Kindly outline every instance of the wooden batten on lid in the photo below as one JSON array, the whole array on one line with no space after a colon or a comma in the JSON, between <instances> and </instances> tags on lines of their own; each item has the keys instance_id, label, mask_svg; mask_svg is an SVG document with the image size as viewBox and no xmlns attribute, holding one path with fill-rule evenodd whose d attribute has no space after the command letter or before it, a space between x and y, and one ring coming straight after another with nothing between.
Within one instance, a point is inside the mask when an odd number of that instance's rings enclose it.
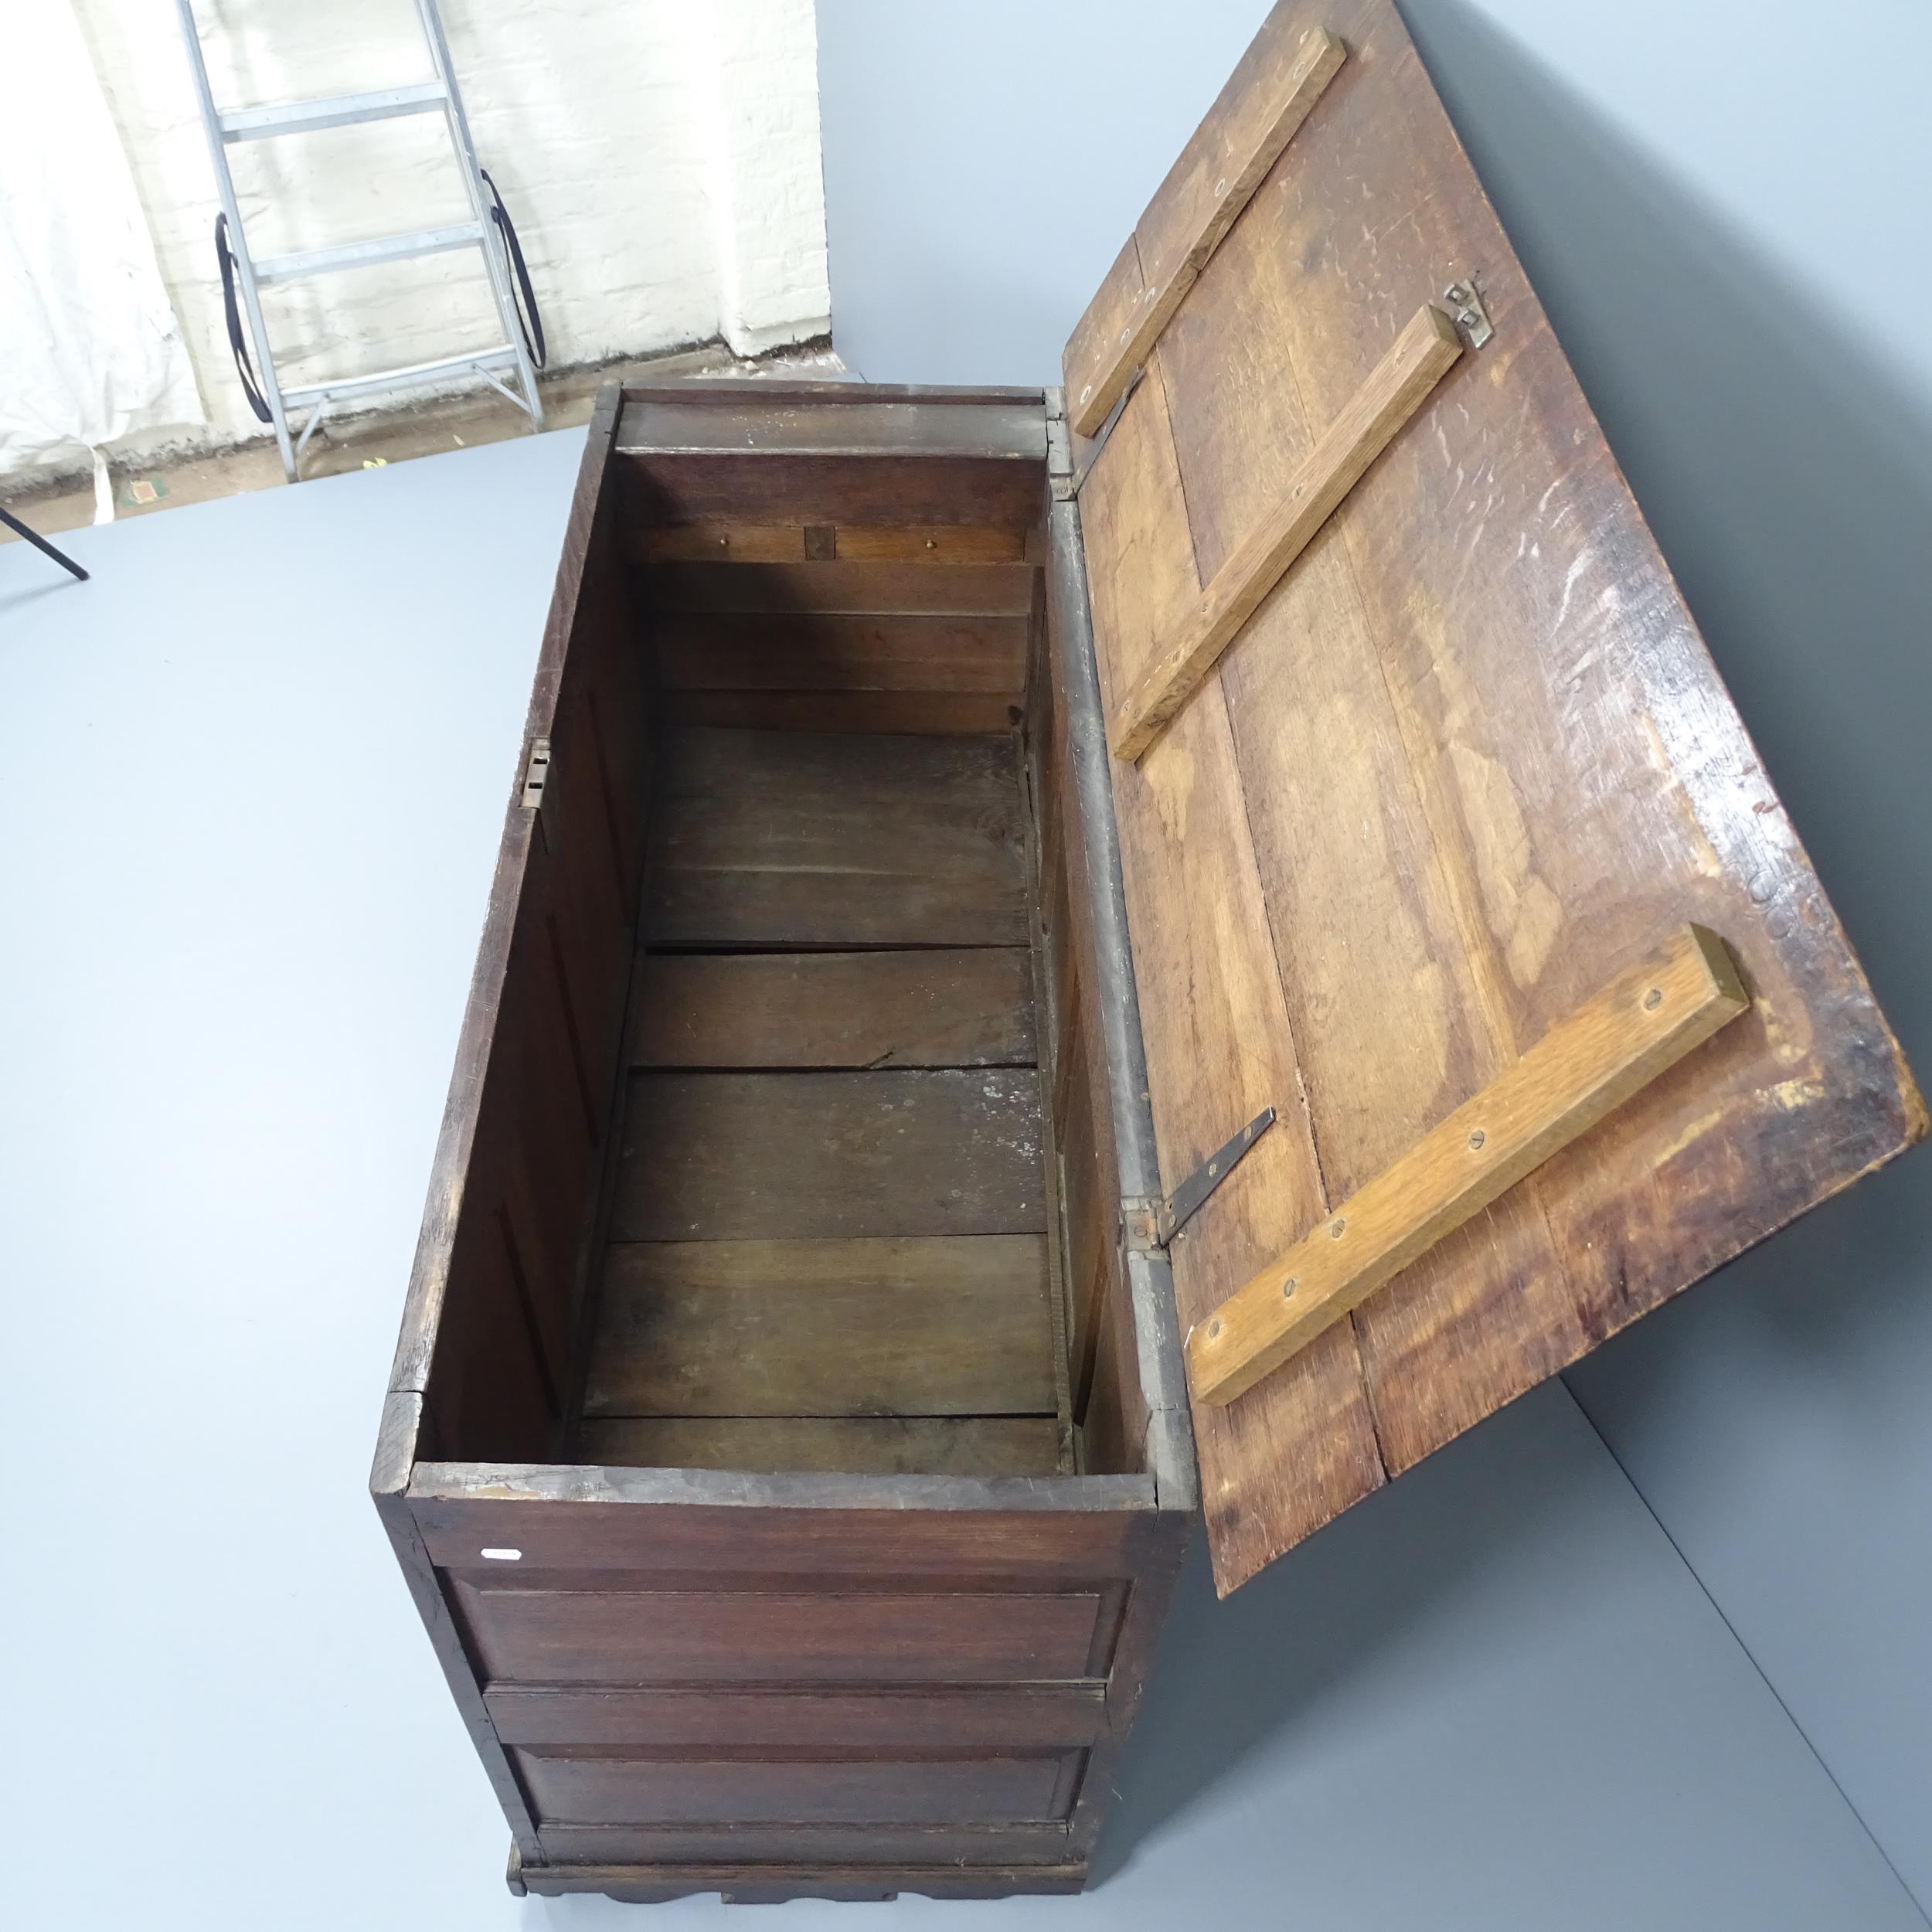
<instances>
[{"instance_id":1,"label":"wooden batten on lid","mask_svg":"<svg viewBox=\"0 0 1932 1932\"><path fill-rule=\"evenodd\" d=\"M1192 1216L1168 1240L1217 1580L1223 1592L1455 1434L1920 1136L1925 1116L1910 1073L1390 0L1287 0L1275 10L1131 236L1066 348L1067 410L1162 1188L1189 1189Z\"/></svg>"}]
</instances>

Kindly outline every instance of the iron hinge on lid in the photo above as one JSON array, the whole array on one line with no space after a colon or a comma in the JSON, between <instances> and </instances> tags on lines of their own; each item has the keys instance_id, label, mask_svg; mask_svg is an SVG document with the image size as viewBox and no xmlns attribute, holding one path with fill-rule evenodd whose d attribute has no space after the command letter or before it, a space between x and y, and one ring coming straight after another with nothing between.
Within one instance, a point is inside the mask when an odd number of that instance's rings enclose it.
<instances>
[{"instance_id":1,"label":"iron hinge on lid","mask_svg":"<svg viewBox=\"0 0 1932 1932\"><path fill-rule=\"evenodd\" d=\"M548 774L551 756L550 740L546 737L536 739L532 743L526 770L520 801L522 809L534 809L540 805Z\"/></svg>"},{"instance_id":2,"label":"iron hinge on lid","mask_svg":"<svg viewBox=\"0 0 1932 1932\"><path fill-rule=\"evenodd\" d=\"M1193 1171L1165 1199L1131 1199L1123 1202L1123 1222L1129 1246L1137 1250L1167 1247L1208 1199L1276 1118L1274 1109L1268 1107Z\"/></svg>"}]
</instances>

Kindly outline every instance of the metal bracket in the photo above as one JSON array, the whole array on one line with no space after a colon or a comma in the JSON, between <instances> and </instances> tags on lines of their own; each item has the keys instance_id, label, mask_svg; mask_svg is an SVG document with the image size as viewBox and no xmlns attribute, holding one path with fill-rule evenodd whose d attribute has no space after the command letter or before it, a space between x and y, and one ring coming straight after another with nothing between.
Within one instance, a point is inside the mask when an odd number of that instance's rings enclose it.
<instances>
[{"instance_id":1,"label":"metal bracket","mask_svg":"<svg viewBox=\"0 0 1932 1932\"><path fill-rule=\"evenodd\" d=\"M550 740L546 736L533 741L524 778L520 803L523 809L535 809L541 804L551 758Z\"/></svg>"},{"instance_id":2,"label":"metal bracket","mask_svg":"<svg viewBox=\"0 0 1932 1932\"><path fill-rule=\"evenodd\" d=\"M1266 1108L1180 1183L1171 1196L1162 1200L1135 1199L1122 1203L1130 1244L1141 1249L1167 1247L1217 1189L1262 1134L1276 1121L1275 1110Z\"/></svg>"},{"instance_id":3,"label":"metal bracket","mask_svg":"<svg viewBox=\"0 0 1932 1932\"><path fill-rule=\"evenodd\" d=\"M1481 350L1492 338L1495 332L1474 272L1461 280L1452 283L1444 291L1444 298L1451 308L1454 320L1465 334L1471 350Z\"/></svg>"}]
</instances>

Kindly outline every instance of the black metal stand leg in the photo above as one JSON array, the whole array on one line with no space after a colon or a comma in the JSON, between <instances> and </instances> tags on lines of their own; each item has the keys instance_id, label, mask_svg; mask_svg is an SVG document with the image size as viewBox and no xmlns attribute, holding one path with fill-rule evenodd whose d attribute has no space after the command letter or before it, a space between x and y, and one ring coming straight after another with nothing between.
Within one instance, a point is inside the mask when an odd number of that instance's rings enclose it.
<instances>
[{"instance_id":1,"label":"black metal stand leg","mask_svg":"<svg viewBox=\"0 0 1932 1932\"><path fill-rule=\"evenodd\" d=\"M0 522L68 570L77 580L87 580L90 573L63 552L5 509L0 506Z\"/></svg>"}]
</instances>

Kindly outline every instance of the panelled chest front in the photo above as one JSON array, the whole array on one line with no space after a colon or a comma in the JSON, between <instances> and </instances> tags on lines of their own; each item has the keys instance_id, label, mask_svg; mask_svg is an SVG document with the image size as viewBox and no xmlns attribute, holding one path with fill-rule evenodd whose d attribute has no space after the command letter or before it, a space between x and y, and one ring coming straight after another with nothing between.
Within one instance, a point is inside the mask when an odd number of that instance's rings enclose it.
<instances>
[{"instance_id":1,"label":"panelled chest front","mask_svg":"<svg viewBox=\"0 0 1932 1932\"><path fill-rule=\"evenodd\" d=\"M1388 0L1278 7L1131 237L1069 345L1063 393L727 383L608 392L594 417L512 794L373 1475L377 1503L512 1828L513 1885L624 1897L980 1895L1078 1887L1196 1507L1225 1592L1454 1435L1920 1135L1923 1112L1895 1044Z\"/></svg>"}]
</instances>

